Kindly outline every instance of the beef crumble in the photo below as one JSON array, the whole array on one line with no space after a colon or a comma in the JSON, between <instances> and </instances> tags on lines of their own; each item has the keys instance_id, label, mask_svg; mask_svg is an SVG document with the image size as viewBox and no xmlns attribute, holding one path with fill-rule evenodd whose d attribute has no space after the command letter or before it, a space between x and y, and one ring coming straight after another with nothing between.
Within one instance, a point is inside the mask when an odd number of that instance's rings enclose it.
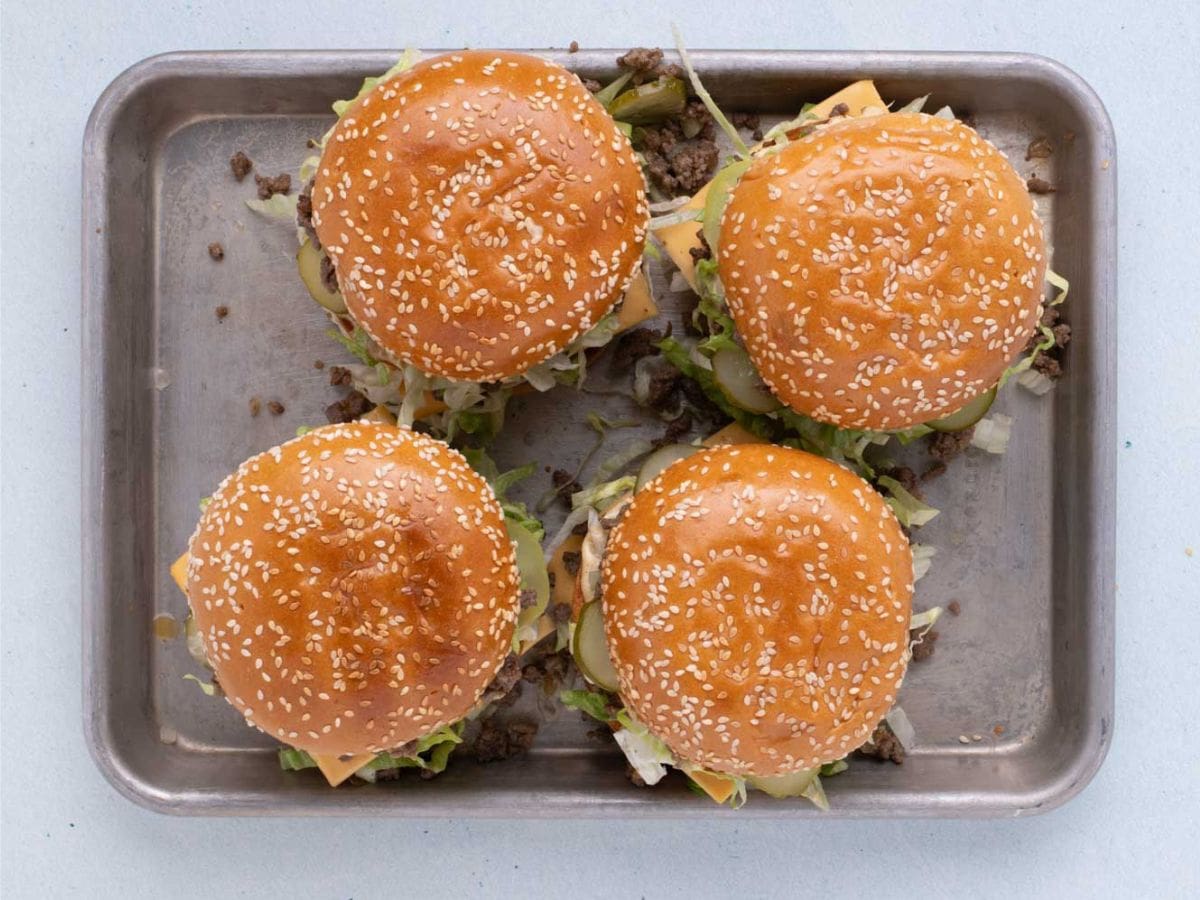
<instances>
[{"instance_id":1,"label":"beef crumble","mask_svg":"<svg viewBox=\"0 0 1200 900\"><path fill-rule=\"evenodd\" d=\"M1031 176L1026 180L1027 188L1031 194L1045 195L1056 192L1056 188L1047 181L1037 176Z\"/></svg>"},{"instance_id":2,"label":"beef crumble","mask_svg":"<svg viewBox=\"0 0 1200 900\"><path fill-rule=\"evenodd\" d=\"M639 84L662 77L684 78L685 72L678 64L663 62L664 56L662 49L639 47L631 50L616 59L619 68L624 69L632 74L631 82Z\"/></svg>"},{"instance_id":3,"label":"beef crumble","mask_svg":"<svg viewBox=\"0 0 1200 900\"><path fill-rule=\"evenodd\" d=\"M662 331L645 327L639 327L623 333L617 338L609 364L612 373L631 372L639 359L660 353L658 345L667 334Z\"/></svg>"},{"instance_id":4,"label":"beef crumble","mask_svg":"<svg viewBox=\"0 0 1200 900\"><path fill-rule=\"evenodd\" d=\"M221 243L217 242L213 242L208 245L207 252L211 259L218 262L223 260L225 255L224 249Z\"/></svg>"},{"instance_id":5,"label":"beef crumble","mask_svg":"<svg viewBox=\"0 0 1200 900\"><path fill-rule=\"evenodd\" d=\"M1063 350L1071 339L1071 326L1062 320L1060 307L1048 306L1044 309L1039 325L1050 329L1054 337L1054 346L1037 353L1032 364L1033 369L1052 379L1057 379L1063 375L1062 364ZM1025 352L1031 352L1042 339L1043 335L1040 330L1031 338Z\"/></svg>"},{"instance_id":6,"label":"beef crumble","mask_svg":"<svg viewBox=\"0 0 1200 900\"><path fill-rule=\"evenodd\" d=\"M360 392L356 390L352 390L344 397L326 407L325 414L327 421L331 423L345 423L354 422L375 408L374 404Z\"/></svg>"},{"instance_id":7,"label":"beef crumble","mask_svg":"<svg viewBox=\"0 0 1200 900\"><path fill-rule=\"evenodd\" d=\"M279 400L272 400L268 402L267 407L271 414L277 416L282 415L285 411L285 406Z\"/></svg>"},{"instance_id":8,"label":"beef crumble","mask_svg":"<svg viewBox=\"0 0 1200 900\"><path fill-rule=\"evenodd\" d=\"M251 397L249 401L249 412L252 417L257 417L261 410L261 400L257 397Z\"/></svg>"},{"instance_id":9,"label":"beef crumble","mask_svg":"<svg viewBox=\"0 0 1200 900\"><path fill-rule=\"evenodd\" d=\"M578 575L581 565L581 551L564 551L562 555L562 560L563 566L569 576L574 577Z\"/></svg>"},{"instance_id":10,"label":"beef crumble","mask_svg":"<svg viewBox=\"0 0 1200 900\"><path fill-rule=\"evenodd\" d=\"M876 728L868 742L857 750L860 755L885 761L890 761L896 764L902 764L905 758L905 750L885 721L881 721Z\"/></svg>"},{"instance_id":11,"label":"beef crumble","mask_svg":"<svg viewBox=\"0 0 1200 900\"><path fill-rule=\"evenodd\" d=\"M329 382L331 386L347 386L353 383L353 378L349 369L345 367L336 365L329 368Z\"/></svg>"},{"instance_id":12,"label":"beef crumble","mask_svg":"<svg viewBox=\"0 0 1200 900\"><path fill-rule=\"evenodd\" d=\"M936 643L939 637L939 631L931 628L922 633L918 630L910 633L911 651L911 657L914 662L921 662L934 655Z\"/></svg>"},{"instance_id":13,"label":"beef crumble","mask_svg":"<svg viewBox=\"0 0 1200 900\"><path fill-rule=\"evenodd\" d=\"M939 477L947 471L947 467L946 463L940 460L936 460L925 469L921 477L921 481L924 482L932 480Z\"/></svg>"},{"instance_id":14,"label":"beef crumble","mask_svg":"<svg viewBox=\"0 0 1200 900\"><path fill-rule=\"evenodd\" d=\"M228 306L224 305L220 305L216 307L215 312L216 317L219 322L228 317L230 310Z\"/></svg>"},{"instance_id":15,"label":"beef crumble","mask_svg":"<svg viewBox=\"0 0 1200 900\"><path fill-rule=\"evenodd\" d=\"M289 194L291 189L291 175L286 172L275 176L265 176L255 175L255 180L257 187L257 195L260 200L267 200L276 194Z\"/></svg>"},{"instance_id":16,"label":"beef crumble","mask_svg":"<svg viewBox=\"0 0 1200 900\"><path fill-rule=\"evenodd\" d=\"M315 230L312 219L313 215L312 192L315 179L310 179L301 190L297 200L297 224L307 235L310 241L318 250L322 247Z\"/></svg>"},{"instance_id":17,"label":"beef crumble","mask_svg":"<svg viewBox=\"0 0 1200 900\"><path fill-rule=\"evenodd\" d=\"M522 672L519 660L515 653L510 653L507 657L494 678L484 691L480 700L481 704L492 703L508 694L521 679Z\"/></svg>"},{"instance_id":18,"label":"beef crumble","mask_svg":"<svg viewBox=\"0 0 1200 900\"><path fill-rule=\"evenodd\" d=\"M528 751L533 745L538 729L538 723L527 720L517 720L500 725L489 719L482 724L474 746L475 755L478 762L487 763L507 759Z\"/></svg>"},{"instance_id":19,"label":"beef crumble","mask_svg":"<svg viewBox=\"0 0 1200 900\"><path fill-rule=\"evenodd\" d=\"M898 482L901 486L918 500L922 499L920 488L920 480L912 468L905 466L901 466L890 469L882 473Z\"/></svg>"},{"instance_id":20,"label":"beef crumble","mask_svg":"<svg viewBox=\"0 0 1200 900\"><path fill-rule=\"evenodd\" d=\"M253 168L253 163L250 159L243 151L239 150L230 158L230 167L233 175L239 183L243 181Z\"/></svg>"},{"instance_id":21,"label":"beef crumble","mask_svg":"<svg viewBox=\"0 0 1200 900\"><path fill-rule=\"evenodd\" d=\"M937 432L928 436L928 453L937 461L944 463L948 462L966 450L970 443L974 433L974 427L972 426L957 432Z\"/></svg>"}]
</instances>

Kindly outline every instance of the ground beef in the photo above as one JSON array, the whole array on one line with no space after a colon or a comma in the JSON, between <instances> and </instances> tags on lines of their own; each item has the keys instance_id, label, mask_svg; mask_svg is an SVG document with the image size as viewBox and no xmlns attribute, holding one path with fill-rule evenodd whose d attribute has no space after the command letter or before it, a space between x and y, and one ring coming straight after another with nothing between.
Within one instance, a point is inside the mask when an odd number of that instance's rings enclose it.
<instances>
[{"instance_id":1,"label":"ground beef","mask_svg":"<svg viewBox=\"0 0 1200 900\"><path fill-rule=\"evenodd\" d=\"M569 669L570 652L566 650L554 652L549 652L538 658L533 659L522 668L522 679L528 683L541 684L548 679L554 682L560 681L566 674Z\"/></svg>"},{"instance_id":2,"label":"ground beef","mask_svg":"<svg viewBox=\"0 0 1200 900\"><path fill-rule=\"evenodd\" d=\"M247 174L249 174L253 167L253 163L250 159L243 151L239 150L230 158L230 165L233 175L238 182L243 181Z\"/></svg>"},{"instance_id":3,"label":"ground beef","mask_svg":"<svg viewBox=\"0 0 1200 900\"><path fill-rule=\"evenodd\" d=\"M760 116L756 113L736 112L732 114L731 121L733 125L737 128L751 131L753 139L757 141L761 141L763 136L760 124Z\"/></svg>"},{"instance_id":4,"label":"ground beef","mask_svg":"<svg viewBox=\"0 0 1200 900\"><path fill-rule=\"evenodd\" d=\"M655 442L657 447L678 443L691 431L693 420L691 413L685 410L668 424L662 436Z\"/></svg>"},{"instance_id":5,"label":"ground beef","mask_svg":"<svg viewBox=\"0 0 1200 900\"><path fill-rule=\"evenodd\" d=\"M570 495L582 489L582 487L573 473L562 469L556 469L552 472L551 480L556 492L557 496L565 501L569 504L570 500Z\"/></svg>"},{"instance_id":6,"label":"ground beef","mask_svg":"<svg viewBox=\"0 0 1200 900\"><path fill-rule=\"evenodd\" d=\"M679 382L685 400L694 414L718 427L729 423L733 419L727 414L705 394L703 388L694 380L681 376Z\"/></svg>"},{"instance_id":7,"label":"ground beef","mask_svg":"<svg viewBox=\"0 0 1200 900\"><path fill-rule=\"evenodd\" d=\"M918 631L910 632L910 641L914 641L911 646L913 662L918 662L926 660L934 654L936 643L939 637L939 631L930 628L923 636Z\"/></svg>"},{"instance_id":8,"label":"ground beef","mask_svg":"<svg viewBox=\"0 0 1200 900\"><path fill-rule=\"evenodd\" d=\"M902 487L918 499L921 499L920 484L920 480L912 468L905 466L893 468L885 472L886 475L899 482Z\"/></svg>"},{"instance_id":9,"label":"ground beef","mask_svg":"<svg viewBox=\"0 0 1200 900\"><path fill-rule=\"evenodd\" d=\"M947 467L946 463L939 460L934 460L925 470L921 476L921 481L924 482L932 480L939 477L947 471Z\"/></svg>"},{"instance_id":10,"label":"ground beef","mask_svg":"<svg viewBox=\"0 0 1200 900\"><path fill-rule=\"evenodd\" d=\"M960 615L961 611L961 605L959 600L952 600L947 606L947 610L951 615L956 616Z\"/></svg>"},{"instance_id":11,"label":"ground beef","mask_svg":"<svg viewBox=\"0 0 1200 900\"><path fill-rule=\"evenodd\" d=\"M1063 374L1062 365L1062 351L1071 339L1071 326L1061 320L1061 311L1059 307L1047 306L1044 310L1040 321L1041 325L1051 330L1055 340L1054 346L1037 354L1034 358L1032 368L1052 379L1057 379ZM1040 328L1031 338L1026 348L1026 352L1031 352L1043 338Z\"/></svg>"},{"instance_id":12,"label":"ground beef","mask_svg":"<svg viewBox=\"0 0 1200 900\"><path fill-rule=\"evenodd\" d=\"M321 370L325 368L325 363L321 360L315 360L313 364L313 369Z\"/></svg>"},{"instance_id":13,"label":"ground beef","mask_svg":"<svg viewBox=\"0 0 1200 900\"><path fill-rule=\"evenodd\" d=\"M974 431L973 426L961 431L955 432L937 432L928 436L928 452L935 460L945 463L964 452L970 444Z\"/></svg>"},{"instance_id":14,"label":"ground beef","mask_svg":"<svg viewBox=\"0 0 1200 900\"><path fill-rule=\"evenodd\" d=\"M692 99L678 116L669 119L657 127L642 127L635 131L635 146L643 155L648 175L654 185L670 196L694 193L712 178L719 161L719 151L715 142L715 124L707 110L698 100Z\"/></svg>"},{"instance_id":15,"label":"ground beef","mask_svg":"<svg viewBox=\"0 0 1200 900\"><path fill-rule=\"evenodd\" d=\"M521 666L517 654L510 653L507 657L491 683L485 689L481 697L481 703L491 703L508 694L521 679Z\"/></svg>"},{"instance_id":16,"label":"ground beef","mask_svg":"<svg viewBox=\"0 0 1200 900\"><path fill-rule=\"evenodd\" d=\"M523 692L523 685L518 681L507 693L499 697L492 702L493 707L504 709L510 708L518 702Z\"/></svg>"},{"instance_id":17,"label":"ground beef","mask_svg":"<svg viewBox=\"0 0 1200 900\"><path fill-rule=\"evenodd\" d=\"M337 280L336 271L333 263L330 257L326 253L321 254L320 272L322 283L325 289L333 293L340 293L340 286Z\"/></svg>"},{"instance_id":18,"label":"ground beef","mask_svg":"<svg viewBox=\"0 0 1200 900\"><path fill-rule=\"evenodd\" d=\"M257 195L260 200L267 200L276 194L288 194L291 189L291 175L286 172L272 177L255 175L255 180L257 187Z\"/></svg>"},{"instance_id":19,"label":"ground beef","mask_svg":"<svg viewBox=\"0 0 1200 900\"><path fill-rule=\"evenodd\" d=\"M257 417L261 410L261 400L257 397L251 397L249 401L249 409L251 417Z\"/></svg>"},{"instance_id":20,"label":"ground beef","mask_svg":"<svg viewBox=\"0 0 1200 900\"><path fill-rule=\"evenodd\" d=\"M218 321L222 321L229 316L230 310L228 306L224 305L218 305L215 310L215 314Z\"/></svg>"},{"instance_id":21,"label":"ground beef","mask_svg":"<svg viewBox=\"0 0 1200 900\"><path fill-rule=\"evenodd\" d=\"M329 382L331 386L346 386L352 384L353 380L352 374L348 368L341 366L331 366L329 372Z\"/></svg>"},{"instance_id":22,"label":"ground beef","mask_svg":"<svg viewBox=\"0 0 1200 900\"><path fill-rule=\"evenodd\" d=\"M860 755L878 759L882 761L891 761L897 764L902 764L905 757L905 750L885 722L880 722L868 742L857 751Z\"/></svg>"},{"instance_id":23,"label":"ground beef","mask_svg":"<svg viewBox=\"0 0 1200 900\"><path fill-rule=\"evenodd\" d=\"M480 763L487 763L506 759L524 753L532 747L538 730L537 723L526 720L517 720L501 725L489 719L483 723L475 742L474 750L476 758Z\"/></svg>"},{"instance_id":24,"label":"ground beef","mask_svg":"<svg viewBox=\"0 0 1200 900\"><path fill-rule=\"evenodd\" d=\"M537 603L537 591L530 589L526 589L519 592L519 604L521 609L526 609L533 606Z\"/></svg>"},{"instance_id":25,"label":"ground beef","mask_svg":"<svg viewBox=\"0 0 1200 900\"><path fill-rule=\"evenodd\" d=\"M1042 195L1054 193L1057 189L1047 181L1036 176L1030 176L1027 180L1027 188L1030 193Z\"/></svg>"},{"instance_id":26,"label":"ground beef","mask_svg":"<svg viewBox=\"0 0 1200 900\"><path fill-rule=\"evenodd\" d=\"M271 414L277 416L282 415L285 411L285 407L279 400L273 400L268 402L267 407Z\"/></svg>"},{"instance_id":27,"label":"ground beef","mask_svg":"<svg viewBox=\"0 0 1200 900\"><path fill-rule=\"evenodd\" d=\"M619 67L633 73L633 82L638 84L658 77L663 63L663 50L656 48L646 48L642 47L632 49L623 55L617 58L616 63Z\"/></svg>"},{"instance_id":28,"label":"ground beef","mask_svg":"<svg viewBox=\"0 0 1200 900\"><path fill-rule=\"evenodd\" d=\"M586 536L588 529L588 522L581 522L572 529L572 534L579 536Z\"/></svg>"},{"instance_id":29,"label":"ground beef","mask_svg":"<svg viewBox=\"0 0 1200 900\"><path fill-rule=\"evenodd\" d=\"M582 82L586 90L594 94L600 91L604 86L598 81L594 79L582 79Z\"/></svg>"},{"instance_id":30,"label":"ground beef","mask_svg":"<svg viewBox=\"0 0 1200 900\"><path fill-rule=\"evenodd\" d=\"M559 602L551 605L549 609L549 613L551 620L557 624L562 624L570 621L572 613L571 605L563 602Z\"/></svg>"},{"instance_id":31,"label":"ground beef","mask_svg":"<svg viewBox=\"0 0 1200 900\"><path fill-rule=\"evenodd\" d=\"M209 243L207 250L210 257L215 261L221 261L224 259L225 253L223 246L218 242Z\"/></svg>"},{"instance_id":32,"label":"ground beef","mask_svg":"<svg viewBox=\"0 0 1200 900\"><path fill-rule=\"evenodd\" d=\"M663 331L640 326L620 335L613 346L613 353L609 363L610 369L615 375L632 371L638 360L659 353L658 343L664 339L665 335Z\"/></svg>"},{"instance_id":33,"label":"ground beef","mask_svg":"<svg viewBox=\"0 0 1200 900\"><path fill-rule=\"evenodd\" d=\"M310 241L316 248L320 249L321 245L313 224L312 218L313 214L312 193L314 179L310 179L301 190L297 202L297 224L305 231Z\"/></svg>"},{"instance_id":34,"label":"ground beef","mask_svg":"<svg viewBox=\"0 0 1200 900\"><path fill-rule=\"evenodd\" d=\"M1038 136L1030 142L1027 148L1025 158L1027 162L1033 159L1047 158L1051 156L1054 149L1053 144L1047 136Z\"/></svg>"},{"instance_id":35,"label":"ground beef","mask_svg":"<svg viewBox=\"0 0 1200 900\"><path fill-rule=\"evenodd\" d=\"M841 102L832 107L829 113L829 118L843 117L849 114L850 110L848 104Z\"/></svg>"},{"instance_id":36,"label":"ground beef","mask_svg":"<svg viewBox=\"0 0 1200 900\"><path fill-rule=\"evenodd\" d=\"M564 551L562 558L563 567L572 578L578 575L581 565L581 551Z\"/></svg>"},{"instance_id":37,"label":"ground beef","mask_svg":"<svg viewBox=\"0 0 1200 900\"><path fill-rule=\"evenodd\" d=\"M573 54L578 52L580 48L578 41L572 40L569 45L568 52Z\"/></svg>"},{"instance_id":38,"label":"ground beef","mask_svg":"<svg viewBox=\"0 0 1200 900\"><path fill-rule=\"evenodd\" d=\"M333 403L326 407L325 412L327 421L331 423L345 423L355 421L375 408L375 404L371 403L366 396L355 390L350 392L342 399Z\"/></svg>"},{"instance_id":39,"label":"ground beef","mask_svg":"<svg viewBox=\"0 0 1200 900\"><path fill-rule=\"evenodd\" d=\"M689 248L689 253L694 263L709 259L713 256L712 251L705 237L703 228L697 229L697 237L700 245Z\"/></svg>"}]
</instances>

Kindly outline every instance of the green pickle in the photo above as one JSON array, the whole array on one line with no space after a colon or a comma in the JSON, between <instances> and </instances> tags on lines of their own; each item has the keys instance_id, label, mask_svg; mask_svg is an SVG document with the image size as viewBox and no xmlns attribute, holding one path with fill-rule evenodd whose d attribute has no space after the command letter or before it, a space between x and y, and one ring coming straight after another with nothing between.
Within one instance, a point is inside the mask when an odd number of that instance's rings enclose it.
<instances>
[{"instance_id":1,"label":"green pickle","mask_svg":"<svg viewBox=\"0 0 1200 900\"><path fill-rule=\"evenodd\" d=\"M680 78L665 76L626 91L615 98L608 107L614 119L636 125L654 125L682 112L687 104L687 87Z\"/></svg>"}]
</instances>

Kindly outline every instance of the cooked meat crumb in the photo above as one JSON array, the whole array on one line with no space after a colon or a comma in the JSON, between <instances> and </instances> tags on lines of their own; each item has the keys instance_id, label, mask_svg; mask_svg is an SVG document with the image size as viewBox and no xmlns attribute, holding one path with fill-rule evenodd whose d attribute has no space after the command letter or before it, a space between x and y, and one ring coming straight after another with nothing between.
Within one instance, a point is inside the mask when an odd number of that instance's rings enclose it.
<instances>
[{"instance_id":1,"label":"cooked meat crumb","mask_svg":"<svg viewBox=\"0 0 1200 900\"><path fill-rule=\"evenodd\" d=\"M1004 726L1000 724L996 724L993 729L993 734L996 736L1000 736L1004 734L1005 730Z\"/></svg>"},{"instance_id":2,"label":"cooked meat crumb","mask_svg":"<svg viewBox=\"0 0 1200 900\"><path fill-rule=\"evenodd\" d=\"M527 609L537 604L537 591L530 589L526 589L519 592L519 604L521 609Z\"/></svg>"},{"instance_id":3,"label":"cooked meat crumb","mask_svg":"<svg viewBox=\"0 0 1200 900\"><path fill-rule=\"evenodd\" d=\"M691 431L693 420L690 412L684 410L676 418L669 422L662 436L655 442L657 447L678 443Z\"/></svg>"},{"instance_id":4,"label":"cooked meat crumb","mask_svg":"<svg viewBox=\"0 0 1200 900\"><path fill-rule=\"evenodd\" d=\"M1030 193L1042 195L1048 194L1056 192L1056 188L1046 181L1036 176L1032 176L1027 179L1027 187Z\"/></svg>"},{"instance_id":5,"label":"cooked meat crumb","mask_svg":"<svg viewBox=\"0 0 1200 900\"><path fill-rule=\"evenodd\" d=\"M637 76L649 77L655 75L658 68L662 63L664 55L662 49L638 47L632 49L615 60L618 67L631 71Z\"/></svg>"},{"instance_id":6,"label":"cooked meat crumb","mask_svg":"<svg viewBox=\"0 0 1200 900\"><path fill-rule=\"evenodd\" d=\"M582 82L586 90L594 94L600 91L604 86L598 81L594 79L582 79Z\"/></svg>"},{"instance_id":7,"label":"cooked meat crumb","mask_svg":"<svg viewBox=\"0 0 1200 900\"><path fill-rule=\"evenodd\" d=\"M304 230L310 241L317 249L321 249L321 244L312 221L313 209L311 196L315 178L308 181L299 194L297 202L297 224Z\"/></svg>"},{"instance_id":8,"label":"cooked meat crumb","mask_svg":"<svg viewBox=\"0 0 1200 900\"><path fill-rule=\"evenodd\" d=\"M230 311L229 307L225 305L218 305L215 310L215 314L218 321L222 321L229 315Z\"/></svg>"},{"instance_id":9,"label":"cooked meat crumb","mask_svg":"<svg viewBox=\"0 0 1200 900\"><path fill-rule=\"evenodd\" d=\"M912 660L916 662L924 661L934 655L936 643L939 637L939 632L935 629L930 629L922 635L915 631L910 634Z\"/></svg>"},{"instance_id":10,"label":"cooked meat crumb","mask_svg":"<svg viewBox=\"0 0 1200 900\"><path fill-rule=\"evenodd\" d=\"M207 249L209 257L216 261L221 261L224 259L225 253L223 246L218 242L213 242L208 245Z\"/></svg>"},{"instance_id":11,"label":"cooked meat crumb","mask_svg":"<svg viewBox=\"0 0 1200 900\"><path fill-rule=\"evenodd\" d=\"M508 694L521 679L521 666L516 653L509 653L493 680L485 689L480 700L481 704L490 703Z\"/></svg>"},{"instance_id":12,"label":"cooked meat crumb","mask_svg":"<svg viewBox=\"0 0 1200 900\"><path fill-rule=\"evenodd\" d=\"M337 280L336 270L330 257L326 253L321 253L320 272L323 286L329 291L333 293L340 293L340 286Z\"/></svg>"},{"instance_id":13,"label":"cooked meat crumb","mask_svg":"<svg viewBox=\"0 0 1200 900\"><path fill-rule=\"evenodd\" d=\"M947 606L947 611L954 616L958 616L961 612L961 605L959 600L952 600Z\"/></svg>"},{"instance_id":14,"label":"cooked meat crumb","mask_svg":"<svg viewBox=\"0 0 1200 900\"><path fill-rule=\"evenodd\" d=\"M268 402L267 406L272 415L278 416L285 412L285 407L279 400L273 400Z\"/></svg>"},{"instance_id":15,"label":"cooked meat crumb","mask_svg":"<svg viewBox=\"0 0 1200 900\"><path fill-rule=\"evenodd\" d=\"M1025 159L1028 161L1037 158L1047 158L1051 156L1054 149L1053 144L1047 136L1038 136L1028 144Z\"/></svg>"},{"instance_id":16,"label":"cooked meat crumb","mask_svg":"<svg viewBox=\"0 0 1200 900\"><path fill-rule=\"evenodd\" d=\"M551 479L552 483L558 495L569 503L570 495L578 491L582 488L573 473L560 469L556 469L552 472Z\"/></svg>"},{"instance_id":17,"label":"cooked meat crumb","mask_svg":"<svg viewBox=\"0 0 1200 900\"><path fill-rule=\"evenodd\" d=\"M568 53L577 53L580 46L578 41L572 40L568 48Z\"/></svg>"},{"instance_id":18,"label":"cooked meat crumb","mask_svg":"<svg viewBox=\"0 0 1200 900\"><path fill-rule=\"evenodd\" d=\"M731 122L736 128L753 131L758 130L760 126L760 116L756 113L734 112L731 117Z\"/></svg>"},{"instance_id":19,"label":"cooked meat crumb","mask_svg":"<svg viewBox=\"0 0 1200 900\"><path fill-rule=\"evenodd\" d=\"M353 378L349 369L345 367L336 365L329 368L329 382L331 386L343 386L352 384Z\"/></svg>"},{"instance_id":20,"label":"cooked meat crumb","mask_svg":"<svg viewBox=\"0 0 1200 900\"><path fill-rule=\"evenodd\" d=\"M587 534L588 526L588 522L581 522L572 529L572 534L579 536L584 536Z\"/></svg>"},{"instance_id":21,"label":"cooked meat crumb","mask_svg":"<svg viewBox=\"0 0 1200 900\"><path fill-rule=\"evenodd\" d=\"M243 151L239 150L230 158L230 165L233 175L238 182L243 181L246 176L253 169L253 164Z\"/></svg>"},{"instance_id":22,"label":"cooked meat crumb","mask_svg":"<svg viewBox=\"0 0 1200 900\"><path fill-rule=\"evenodd\" d=\"M525 720L519 720L500 725L489 719L483 723L475 742L475 755L480 764L507 759L528 751L533 745L538 728L537 723Z\"/></svg>"},{"instance_id":23,"label":"cooked meat crumb","mask_svg":"<svg viewBox=\"0 0 1200 900\"><path fill-rule=\"evenodd\" d=\"M1034 358L1032 368L1052 379L1056 379L1062 376L1062 351L1071 339L1071 329L1069 324L1062 321L1060 307L1048 306L1044 309L1040 322L1042 326L1050 329L1054 337L1054 346L1037 354ZM1040 330L1031 337L1026 349L1026 353L1032 350L1044 338Z\"/></svg>"},{"instance_id":24,"label":"cooked meat crumb","mask_svg":"<svg viewBox=\"0 0 1200 900\"><path fill-rule=\"evenodd\" d=\"M849 114L850 110L849 106L845 102L841 102L832 107L829 114L829 118L843 117Z\"/></svg>"},{"instance_id":25,"label":"cooked meat crumb","mask_svg":"<svg viewBox=\"0 0 1200 900\"><path fill-rule=\"evenodd\" d=\"M885 722L881 721L875 730L867 744L862 745L857 752L861 755L885 761L891 761L899 765L903 763L905 756L904 748Z\"/></svg>"},{"instance_id":26,"label":"cooked meat crumb","mask_svg":"<svg viewBox=\"0 0 1200 900\"><path fill-rule=\"evenodd\" d=\"M266 200L277 194L289 194L291 189L291 175L286 172L272 177L255 175L255 180L257 187L257 195L259 199Z\"/></svg>"},{"instance_id":27,"label":"cooked meat crumb","mask_svg":"<svg viewBox=\"0 0 1200 900\"><path fill-rule=\"evenodd\" d=\"M609 364L611 371L616 374L632 371L638 360L659 353L658 343L662 341L665 335L662 331L645 327L639 327L626 332L617 338Z\"/></svg>"},{"instance_id":28,"label":"cooked meat crumb","mask_svg":"<svg viewBox=\"0 0 1200 900\"><path fill-rule=\"evenodd\" d=\"M948 467L944 461L936 460L926 468L921 477L922 482L926 482L939 477L946 472Z\"/></svg>"},{"instance_id":29,"label":"cooked meat crumb","mask_svg":"<svg viewBox=\"0 0 1200 900\"><path fill-rule=\"evenodd\" d=\"M321 360L315 360L313 364L314 369L319 370L324 369L325 363Z\"/></svg>"},{"instance_id":30,"label":"cooked meat crumb","mask_svg":"<svg viewBox=\"0 0 1200 900\"><path fill-rule=\"evenodd\" d=\"M572 610L569 604L562 602L558 602L551 606L549 612L551 620L557 624L561 624L570 621Z\"/></svg>"},{"instance_id":31,"label":"cooked meat crumb","mask_svg":"<svg viewBox=\"0 0 1200 900\"><path fill-rule=\"evenodd\" d=\"M704 260L712 258L712 251L705 237L703 227L697 230L697 236L699 240L699 246L694 246L688 249L694 264Z\"/></svg>"},{"instance_id":32,"label":"cooked meat crumb","mask_svg":"<svg viewBox=\"0 0 1200 900\"><path fill-rule=\"evenodd\" d=\"M581 565L581 551L565 551L562 555L562 562L564 568L570 576L574 577L578 575Z\"/></svg>"},{"instance_id":33,"label":"cooked meat crumb","mask_svg":"<svg viewBox=\"0 0 1200 900\"><path fill-rule=\"evenodd\" d=\"M928 452L935 460L945 463L964 452L970 444L974 431L973 426L961 431L955 432L939 432L928 436Z\"/></svg>"},{"instance_id":34,"label":"cooked meat crumb","mask_svg":"<svg viewBox=\"0 0 1200 900\"><path fill-rule=\"evenodd\" d=\"M252 397L249 401L249 409L251 417L257 417L261 410L261 403L260 399L256 397Z\"/></svg>"},{"instance_id":35,"label":"cooked meat crumb","mask_svg":"<svg viewBox=\"0 0 1200 900\"><path fill-rule=\"evenodd\" d=\"M885 474L900 483L903 488L919 500L922 498L920 490L920 480L912 468L905 466L889 469Z\"/></svg>"},{"instance_id":36,"label":"cooked meat crumb","mask_svg":"<svg viewBox=\"0 0 1200 900\"><path fill-rule=\"evenodd\" d=\"M635 147L643 154L649 179L670 197L683 193L694 193L711 179L719 161L719 150L715 142L715 124L707 110L699 100L691 99L681 114L656 127L643 127L635 131Z\"/></svg>"},{"instance_id":37,"label":"cooked meat crumb","mask_svg":"<svg viewBox=\"0 0 1200 900\"><path fill-rule=\"evenodd\" d=\"M342 399L326 407L325 412L327 421L331 423L346 423L355 421L375 408L375 404L359 391L355 390L350 392Z\"/></svg>"}]
</instances>

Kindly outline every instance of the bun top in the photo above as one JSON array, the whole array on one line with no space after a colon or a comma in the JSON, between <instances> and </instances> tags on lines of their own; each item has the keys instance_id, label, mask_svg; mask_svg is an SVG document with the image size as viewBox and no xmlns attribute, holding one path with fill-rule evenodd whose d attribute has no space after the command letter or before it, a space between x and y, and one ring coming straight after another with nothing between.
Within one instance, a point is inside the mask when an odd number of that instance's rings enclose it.
<instances>
[{"instance_id":1,"label":"bun top","mask_svg":"<svg viewBox=\"0 0 1200 900\"><path fill-rule=\"evenodd\" d=\"M885 502L865 481L835 463L797 450L750 443L702 451L675 463L637 492L609 538L602 570L602 600L607 639L624 704L682 760L723 774L768 776L792 773L838 759L863 744L894 701L907 665L913 574L911 546Z\"/></svg>"},{"instance_id":2,"label":"bun top","mask_svg":"<svg viewBox=\"0 0 1200 900\"><path fill-rule=\"evenodd\" d=\"M322 427L248 460L213 493L190 542L187 593L205 653L227 698L252 724L284 742L311 752L341 755L389 750L462 718L475 705L509 653L519 605L515 556L493 491L456 450L411 430L380 424L356 423Z\"/></svg>"},{"instance_id":3,"label":"bun top","mask_svg":"<svg viewBox=\"0 0 1200 900\"><path fill-rule=\"evenodd\" d=\"M386 352L430 374L461 380L492 381L519 374L556 353L610 312L640 266L649 218L643 174L629 140L576 76L550 61L511 52L462 51L431 58L377 85L341 118L326 141L312 192L314 228L333 263L350 315Z\"/></svg>"},{"instance_id":4,"label":"bun top","mask_svg":"<svg viewBox=\"0 0 1200 900\"><path fill-rule=\"evenodd\" d=\"M732 316L757 370L777 397L794 411L842 427L892 431L950 415L993 384L1027 344L1039 320L1047 260L1043 230L1024 182L999 150L964 123L928 115L899 113L834 121L775 153L757 157L736 187L723 215L718 253L720 275Z\"/></svg>"}]
</instances>

